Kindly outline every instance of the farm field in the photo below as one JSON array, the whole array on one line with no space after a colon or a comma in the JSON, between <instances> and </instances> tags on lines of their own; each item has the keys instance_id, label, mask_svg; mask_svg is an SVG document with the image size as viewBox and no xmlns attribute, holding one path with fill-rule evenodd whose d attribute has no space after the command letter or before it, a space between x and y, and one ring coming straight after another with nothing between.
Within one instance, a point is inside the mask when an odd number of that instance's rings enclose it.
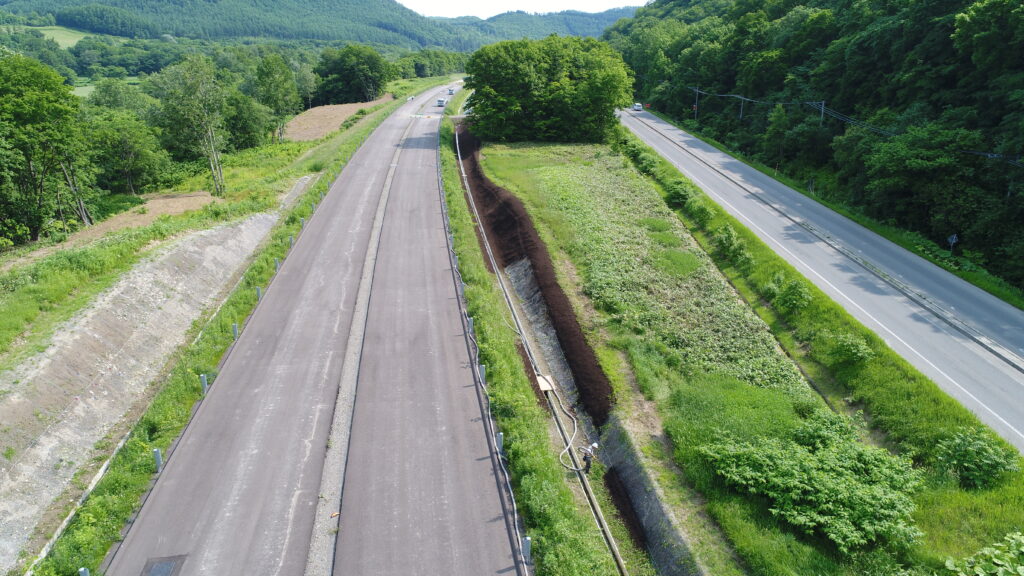
<instances>
[{"instance_id":1,"label":"farm field","mask_svg":"<svg viewBox=\"0 0 1024 576\"><path fill-rule=\"evenodd\" d=\"M967 556L1021 525L1013 511L1020 497L1013 481L987 489L964 491L947 475L878 447L876 438L855 419L834 415L783 353L770 330L738 296L651 183L638 174L626 158L603 146L495 145L483 149L484 165L493 179L523 199L556 262L561 262L560 279L568 292L586 295L594 309L590 335L593 344L607 343L625 354L642 393L656 403L688 483L704 496L708 513L717 521L751 574L897 574L903 565L924 574L943 569L944 558ZM777 477L795 474L809 488L796 496ZM807 305L799 288L789 288L793 306ZM716 244L728 250L736 241L723 233ZM852 460L864 463L864 469L849 465Z\"/></svg>"}]
</instances>

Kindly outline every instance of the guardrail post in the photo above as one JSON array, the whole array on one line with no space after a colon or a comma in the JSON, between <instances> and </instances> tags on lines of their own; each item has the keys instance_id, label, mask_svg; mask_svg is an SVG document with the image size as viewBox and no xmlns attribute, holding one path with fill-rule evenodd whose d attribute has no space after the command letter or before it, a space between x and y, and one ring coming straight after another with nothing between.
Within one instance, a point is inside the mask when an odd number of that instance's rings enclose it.
<instances>
[{"instance_id":1,"label":"guardrail post","mask_svg":"<svg viewBox=\"0 0 1024 576\"><path fill-rule=\"evenodd\" d=\"M281 267L280 259L276 258L275 259L275 274L279 273L280 271L280 265Z\"/></svg>"},{"instance_id":2,"label":"guardrail post","mask_svg":"<svg viewBox=\"0 0 1024 576\"><path fill-rule=\"evenodd\" d=\"M200 375L200 379L202 394L204 397L207 393L209 388L207 375L205 373Z\"/></svg>"},{"instance_id":3,"label":"guardrail post","mask_svg":"<svg viewBox=\"0 0 1024 576\"><path fill-rule=\"evenodd\" d=\"M482 383L486 385L486 365L480 364L479 365L479 376Z\"/></svg>"},{"instance_id":4,"label":"guardrail post","mask_svg":"<svg viewBox=\"0 0 1024 576\"><path fill-rule=\"evenodd\" d=\"M527 564L532 564L532 541L531 537L527 536L522 539L522 550L524 558Z\"/></svg>"},{"instance_id":5,"label":"guardrail post","mask_svg":"<svg viewBox=\"0 0 1024 576\"><path fill-rule=\"evenodd\" d=\"M293 235L289 237L289 249L291 250L294 246L294 235Z\"/></svg>"},{"instance_id":6,"label":"guardrail post","mask_svg":"<svg viewBox=\"0 0 1024 576\"><path fill-rule=\"evenodd\" d=\"M232 331L234 340L238 341L239 332L237 323L233 323L232 326Z\"/></svg>"},{"instance_id":7,"label":"guardrail post","mask_svg":"<svg viewBox=\"0 0 1024 576\"><path fill-rule=\"evenodd\" d=\"M154 448L153 453L155 468L157 474L161 473L163 466L163 460L161 450L158 448Z\"/></svg>"},{"instance_id":8,"label":"guardrail post","mask_svg":"<svg viewBox=\"0 0 1024 576\"><path fill-rule=\"evenodd\" d=\"M474 331L474 321L473 317L469 316L468 319L468 330L471 335Z\"/></svg>"},{"instance_id":9,"label":"guardrail post","mask_svg":"<svg viewBox=\"0 0 1024 576\"><path fill-rule=\"evenodd\" d=\"M503 451L504 437L503 432L498 432L496 441L497 443L497 447L499 454L503 454L504 450Z\"/></svg>"},{"instance_id":10,"label":"guardrail post","mask_svg":"<svg viewBox=\"0 0 1024 576\"><path fill-rule=\"evenodd\" d=\"M300 230L303 229L304 229L305 222L305 218L304 217L300 217Z\"/></svg>"},{"instance_id":11,"label":"guardrail post","mask_svg":"<svg viewBox=\"0 0 1024 576\"><path fill-rule=\"evenodd\" d=\"M255 286L257 301L261 301L262 295L262 290L260 286Z\"/></svg>"},{"instance_id":12,"label":"guardrail post","mask_svg":"<svg viewBox=\"0 0 1024 576\"><path fill-rule=\"evenodd\" d=\"M84 567L80 567L78 571L78 576L90 576L90 573L88 569Z\"/></svg>"}]
</instances>

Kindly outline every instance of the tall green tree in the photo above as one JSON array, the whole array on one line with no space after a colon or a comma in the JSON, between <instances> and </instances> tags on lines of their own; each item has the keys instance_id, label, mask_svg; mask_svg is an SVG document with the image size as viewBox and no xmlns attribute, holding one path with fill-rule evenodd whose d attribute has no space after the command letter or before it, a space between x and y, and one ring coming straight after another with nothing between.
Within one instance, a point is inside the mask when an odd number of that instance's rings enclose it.
<instances>
[{"instance_id":1,"label":"tall green tree","mask_svg":"<svg viewBox=\"0 0 1024 576\"><path fill-rule=\"evenodd\" d=\"M269 135L276 132L283 124L278 125L278 121L272 110L236 89L228 90L225 102L225 110L224 123L227 131L228 147L233 150L241 150L255 147L265 144Z\"/></svg>"},{"instance_id":2,"label":"tall green tree","mask_svg":"<svg viewBox=\"0 0 1024 576\"><path fill-rule=\"evenodd\" d=\"M215 195L222 196L225 192L221 155L225 145L224 124L225 90L218 81L216 68L211 60L204 56L195 55L187 57L183 62L167 68L152 80L153 90L162 103L159 119L168 146L182 157L205 157L210 169Z\"/></svg>"},{"instance_id":3,"label":"tall green tree","mask_svg":"<svg viewBox=\"0 0 1024 576\"><path fill-rule=\"evenodd\" d=\"M5 143L6 169L7 175L0 190L0 210L6 216L25 226L31 239L35 241L54 212L63 209L60 193L62 186L69 185L81 208L79 215L85 224L92 223L80 195L80 189L76 184L75 154L77 138L75 121L79 103L59 74L44 64L20 55L0 57L0 128L5 132L0 137Z\"/></svg>"},{"instance_id":4,"label":"tall green tree","mask_svg":"<svg viewBox=\"0 0 1024 576\"><path fill-rule=\"evenodd\" d=\"M170 159L166 151L160 147L158 139L149 127L128 109L93 108L88 113L85 126L86 138L90 145L90 154L97 168L96 185L112 193L129 194L138 194L159 183L163 172L169 167Z\"/></svg>"},{"instance_id":5,"label":"tall green tree","mask_svg":"<svg viewBox=\"0 0 1024 576\"><path fill-rule=\"evenodd\" d=\"M372 101L380 97L387 83L394 77L393 68L378 52L369 46L357 45L350 45L340 49L326 48L323 53L315 71L322 79L318 91L318 103L329 104Z\"/></svg>"},{"instance_id":6,"label":"tall green tree","mask_svg":"<svg viewBox=\"0 0 1024 576\"><path fill-rule=\"evenodd\" d=\"M632 76L619 55L606 44L593 39L550 37L537 41L524 40L503 42L482 48L472 55L467 64L467 87L475 91L468 100L473 109L474 127L484 137L499 140L582 141L594 142L603 140L616 123L615 108L628 104L632 94Z\"/></svg>"},{"instance_id":7,"label":"tall green tree","mask_svg":"<svg viewBox=\"0 0 1024 576\"><path fill-rule=\"evenodd\" d=\"M287 118L298 111L302 106L295 75L282 56L277 53L271 53L262 59L257 69L256 88L256 100L272 111L275 124L274 136L278 140L282 135Z\"/></svg>"}]
</instances>

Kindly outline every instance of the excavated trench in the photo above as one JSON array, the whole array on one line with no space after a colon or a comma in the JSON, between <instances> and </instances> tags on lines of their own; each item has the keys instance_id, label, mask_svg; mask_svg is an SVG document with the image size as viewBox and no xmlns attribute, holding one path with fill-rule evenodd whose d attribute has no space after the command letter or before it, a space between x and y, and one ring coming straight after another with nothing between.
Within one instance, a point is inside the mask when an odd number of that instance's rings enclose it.
<instances>
[{"instance_id":1,"label":"excavated trench","mask_svg":"<svg viewBox=\"0 0 1024 576\"><path fill-rule=\"evenodd\" d=\"M602 426L607 422L611 411L611 386L599 363L595 353L588 344L568 298L557 281L553 263L521 201L509 192L497 186L484 176L479 161L479 141L467 130L460 128L461 153L472 193L481 213L482 223L492 243L499 266L504 270L525 259L529 261L558 341L575 383L580 402L595 425Z\"/></svg>"},{"instance_id":2,"label":"excavated trench","mask_svg":"<svg viewBox=\"0 0 1024 576\"><path fill-rule=\"evenodd\" d=\"M479 141L460 126L461 155L478 210L500 266L507 274L528 322L527 330L545 365L544 370L553 375L570 402L575 405L582 405L592 423L605 428L602 438L602 459L608 467L604 483L633 541L639 548L648 550L658 572L667 576L701 574L695 567L690 552L650 473L641 465L642 458L618 416L611 415L611 386L583 332L567 296L557 281L552 261L521 201L509 192L497 186L484 176L479 161ZM583 425L590 438L596 437L596 432L583 418Z\"/></svg>"}]
</instances>

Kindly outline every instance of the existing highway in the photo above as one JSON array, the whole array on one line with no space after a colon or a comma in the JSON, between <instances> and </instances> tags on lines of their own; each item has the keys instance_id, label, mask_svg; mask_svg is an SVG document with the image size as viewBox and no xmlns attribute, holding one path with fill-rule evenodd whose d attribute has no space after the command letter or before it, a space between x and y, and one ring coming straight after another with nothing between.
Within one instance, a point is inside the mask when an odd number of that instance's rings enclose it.
<instances>
[{"instance_id":1,"label":"existing highway","mask_svg":"<svg viewBox=\"0 0 1024 576\"><path fill-rule=\"evenodd\" d=\"M112 576L261 575L302 576L314 562L337 574L382 575L439 574L469 576L516 572L503 504L486 438L449 261L439 200L436 158L437 134L440 113L431 96L408 102L374 132L348 164L308 224L241 335L105 572ZM348 455L344 478L323 464L330 444L346 446ZM318 506L329 509L337 527L336 556L333 530L313 528ZM356 373L354 414L334 413L354 409L344 400L346 373ZM331 541L326 557L309 558L313 536ZM319 502L330 490L321 483L344 485L342 502Z\"/></svg>"},{"instance_id":2,"label":"existing highway","mask_svg":"<svg viewBox=\"0 0 1024 576\"><path fill-rule=\"evenodd\" d=\"M1018 448L1024 450L1024 313L709 145L647 112L622 112L621 122L701 187L710 196L843 307L885 340L890 346Z\"/></svg>"}]
</instances>

